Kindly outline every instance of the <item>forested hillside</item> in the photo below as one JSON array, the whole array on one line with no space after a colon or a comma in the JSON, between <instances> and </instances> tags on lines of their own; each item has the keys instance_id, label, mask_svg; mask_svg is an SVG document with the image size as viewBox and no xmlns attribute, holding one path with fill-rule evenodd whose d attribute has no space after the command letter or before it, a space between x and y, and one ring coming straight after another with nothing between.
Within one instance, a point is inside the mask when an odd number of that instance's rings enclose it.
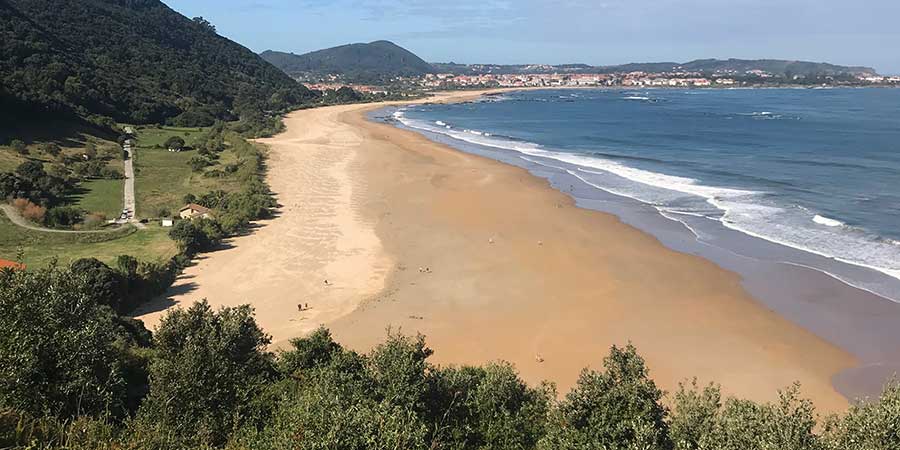
<instances>
[{"instance_id":1,"label":"forested hillside","mask_svg":"<svg viewBox=\"0 0 900 450\"><path fill-rule=\"evenodd\" d=\"M141 123L159 123L176 118L185 125L210 125L213 118L234 119L244 111L280 110L307 100L313 94L251 51L217 34L213 25L201 19L188 19L157 0L0 0L0 117L3 121L2 129L20 121L63 116L88 118L95 123L104 124L104 116L120 122Z\"/></svg>"},{"instance_id":2,"label":"forested hillside","mask_svg":"<svg viewBox=\"0 0 900 450\"><path fill-rule=\"evenodd\" d=\"M261 56L290 75L300 77L311 77L335 74L344 76L348 81L365 82L378 82L400 76L418 76L434 72L434 68L429 64L411 52L389 41L377 41L366 44L362 43L345 45L300 55L273 51L262 52Z\"/></svg>"}]
</instances>

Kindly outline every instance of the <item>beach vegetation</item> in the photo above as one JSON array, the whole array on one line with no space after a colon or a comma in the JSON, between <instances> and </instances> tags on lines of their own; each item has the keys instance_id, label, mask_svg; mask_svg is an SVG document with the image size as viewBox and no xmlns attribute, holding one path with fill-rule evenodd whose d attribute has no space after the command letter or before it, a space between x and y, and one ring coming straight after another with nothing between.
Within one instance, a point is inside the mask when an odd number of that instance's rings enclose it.
<instances>
[{"instance_id":1,"label":"beach vegetation","mask_svg":"<svg viewBox=\"0 0 900 450\"><path fill-rule=\"evenodd\" d=\"M273 355L264 350L271 340L255 323L252 307L243 306L215 311L205 302L199 302L185 310L174 310L162 320L153 337L154 356L149 366L150 389L140 408L134 425L136 438L143 448L193 448L223 445L234 430L253 418L255 413L255 401L277 374Z\"/></svg>"},{"instance_id":2,"label":"beach vegetation","mask_svg":"<svg viewBox=\"0 0 900 450\"><path fill-rule=\"evenodd\" d=\"M172 285L181 267L179 259L173 258L164 264L147 261L140 261L129 255L119 255L116 259L116 266L112 267L94 258L84 258L74 261L70 266L71 271L84 278L88 286L95 294L96 301L109 307L119 314L127 314L143 303L162 293Z\"/></svg>"},{"instance_id":3,"label":"beach vegetation","mask_svg":"<svg viewBox=\"0 0 900 450\"><path fill-rule=\"evenodd\" d=\"M622 348L612 346L610 354L604 359L604 371L583 370L575 387L555 409L547 436L541 441L541 448L639 448L662 449L671 448L667 419L668 410L661 403L663 393L649 377L644 361L632 345Z\"/></svg>"},{"instance_id":4,"label":"beach vegetation","mask_svg":"<svg viewBox=\"0 0 900 450\"><path fill-rule=\"evenodd\" d=\"M123 324L127 320L120 317L110 308L97 301L98 296L87 283L87 276L53 266L37 271L0 271L0 395L0 406L24 415L62 419L81 417L126 417L129 407L135 405L133 395L138 394L147 381L142 372L143 359L137 352L141 334L135 330L142 327L139 322Z\"/></svg>"},{"instance_id":5,"label":"beach vegetation","mask_svg":"<svg viewBox=\"0 0 900 450\"><path fill-rule=\"evenodd\" d=\"M846 415L841 418L834 416L829 418L825 426L825 448L832 450L852 448L867 449L893 449L900 448L900 383L895 377L887 384L879 398L862 401L852 404Z\"/></svg>"},{"instance_id":6,"label":"beach vegetation","mask_svg":"<svg viewBox=\"0 0 900 450\"><path fill-rule=\"evenodd\" d=\"M169 237L176 242L181 252L189 256L192 256L203 251L208 251L212 249L220 242L222 235L221 231L218 227L217 222L211 219L200 218L195 220L179 220L169 232Z\"/></svg>"}]
</instances>

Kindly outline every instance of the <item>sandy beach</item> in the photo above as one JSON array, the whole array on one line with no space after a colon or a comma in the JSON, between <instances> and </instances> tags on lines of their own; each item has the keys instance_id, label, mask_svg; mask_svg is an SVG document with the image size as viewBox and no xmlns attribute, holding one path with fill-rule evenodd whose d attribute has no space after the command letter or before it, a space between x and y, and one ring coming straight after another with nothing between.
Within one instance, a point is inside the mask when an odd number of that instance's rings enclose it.
<instances>
[{"instance_id":1,"label":"sandy beach","mask_svg":"<svg viewBox=\"0 0 900 450\"><path fill-rule=\"evenodd\" d=\"M166 308L186 306L205 297L214 306L254 305L258 320L278 347L324 323L341 343L364 352L382 340L388 328L426 335L437 364L471 364L503 359L514 363L527 382L554 381L563 394L574 384L582 367L599 367L610 345L632 342L649 363L652 377L667 391L690 377L722 384L724 392L757 400L774 400L778 389L800 380L804 395L814 399L820 411L842 411L848 403L832 386L832 376L857 364L856 358L764 307L745 291L738 276L704 259L669 250L655 238L625 224L612 215L574 207L573 200L525 170L442 146L417 134L366 120L365 112L384 105L347 105L294 112L286 118L287 132L264 141L270 152L268 180L281 206L276 218L261 222L253 233L231 240L225 249L206 254L181 276L168 297L148 306L139 317L152 329ZM439 99L459 101L479 94L466 93ZM298 312L298 304L309 304L309 310Z\"/></svg>"}]
</instances>

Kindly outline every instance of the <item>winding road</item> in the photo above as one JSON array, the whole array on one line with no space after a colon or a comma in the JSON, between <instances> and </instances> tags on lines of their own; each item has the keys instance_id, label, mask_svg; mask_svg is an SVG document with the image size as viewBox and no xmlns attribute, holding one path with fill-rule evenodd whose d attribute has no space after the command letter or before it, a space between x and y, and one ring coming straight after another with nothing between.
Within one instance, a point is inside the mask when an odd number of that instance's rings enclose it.
<instances>
[{"instance_id":1,"label":"winding road","mask_svg":"<svg viewBox=\"0 0 900 450\"><path fill-rule=\"evenodd\" d=\"M94 230L68 230L44 228L33 224L24 218L11 205L7 205L0 205L0 207L13 224L26 229L42 232L77 234L87 234L108 233L118 231L118 229Z\"/></svg>"},{"instance_id":2,"label":"winding road","mask_svg":"<svg viewBox=\"0 0 900 450\"><path fill-rule=\"evenodd\" d=\"M125 174L123 208L129 211L128 223L140 229L145 227L135 218L135 205L134 174L132 154L134 153L129 142L123 148L125 152L124 163L124 176ZM46 228L38 226L30 222L20 215L18 211L11 205L2 204L0 207L13 224L26 229L42 232L60 233L69 234L86 234L107 233L117 231L119 229L93 230L67 230Z\"/></svg>"}]
</instances>

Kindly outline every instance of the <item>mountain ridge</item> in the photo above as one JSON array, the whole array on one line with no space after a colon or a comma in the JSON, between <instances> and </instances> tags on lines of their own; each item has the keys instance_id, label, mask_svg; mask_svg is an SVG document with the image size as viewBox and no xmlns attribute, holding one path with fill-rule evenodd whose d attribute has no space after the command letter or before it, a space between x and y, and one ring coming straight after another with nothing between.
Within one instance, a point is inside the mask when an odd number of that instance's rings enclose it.
<instances>
[{"instance_id":1,"label":"mountain ridge","mask_svg":"<svg viewBox=\"0 0 900 450\"><path fill-rule=\"evenodd\" d=\"M390 41L379 40L367 43L353 43L319 50L299 55L291 53L267 50L259 54L263 59L290 75L298 78L336 74L341 75L352 81L370 82L381 81L400 76L420 76L435 71L431 65L408 50Z\"/></svg>"},{"instance_id":2,"label":"mountain ridge","mask_svg":"<svg viewBox=\"0 0 900 450\"><path fill-rule=\"evenodd\" d=\"M555 65L533 64L479 64L431 63L438 71L461 74L496 73L500 74L565 72L566 73L600 73L633 72L637 71L654 73L683 71L709 73L745 73L756 70L780 76L791 75L811 75L866 74L871 75L878 74L874 68L861 66L845 66L828 63L796 60L762 59L740 59L736 58L722 59L709 58L694 60L682 63L674 62L660 62L632 63L602 66L595 66L584 64L565 64Z\"/></svg>"},{"instance_id":3,"label":"mountain ridge","mask_svg":"<svg viewBox=\"0 0 900 450\"><path fill-rule=\"evenodd\" d=\"M854 75L877 75L875 68L860 66L845 66L823 62L771 59L708 58L682 62L651 62L598 66L577 63L552 65L546 64L486 64L428 63L409 51L389 41L380 40L367 43L348 44L301 54L267 50L261 53L261 57L291 76L306 81L318 81L335 75L341 78L336 81L370 83L385 82L396 77L420 76L431 73L476 74L578 73L669 72L698 72L706 74L728 74L745 75L757 72L764 72L778 77Z\"/></svg>"}]
</instances>

